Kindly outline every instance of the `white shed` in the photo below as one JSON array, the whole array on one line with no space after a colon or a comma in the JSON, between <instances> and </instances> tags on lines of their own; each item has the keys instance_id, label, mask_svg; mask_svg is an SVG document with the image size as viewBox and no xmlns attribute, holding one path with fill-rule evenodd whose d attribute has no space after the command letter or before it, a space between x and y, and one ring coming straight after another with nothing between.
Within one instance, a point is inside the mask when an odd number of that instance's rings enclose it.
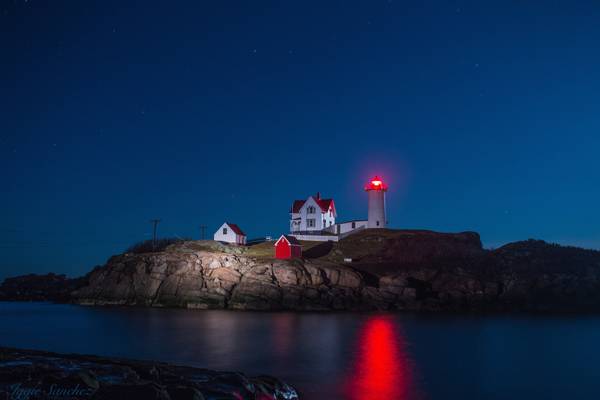
<instances>
[{"instance_id":1,"label":"white shed","mask_svg":"<svg viewBox=\"0 0 600 400\"><path fill-rule=\"evenodd\" d=\"M246 245L246 236L244 232L240 229L238 225L230 223L225 222L214 234L214 240L217 241L236 244L242 245Z\"/></svg>"}]
</instances>

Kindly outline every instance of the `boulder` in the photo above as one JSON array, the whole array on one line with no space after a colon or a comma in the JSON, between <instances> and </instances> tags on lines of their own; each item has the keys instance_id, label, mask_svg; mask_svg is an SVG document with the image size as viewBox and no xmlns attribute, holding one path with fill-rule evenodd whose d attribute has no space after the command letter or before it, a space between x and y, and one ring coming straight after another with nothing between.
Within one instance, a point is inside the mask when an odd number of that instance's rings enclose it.
<instances>
[{"instance_id":1,"label":"boulder","mask_svg":"<svg viewBox=\"0 0 600 400\"><path fill-rule=\"evenodd\" d=\"M291 386L276 378L268 376L249 377L238 372L225 372L153 362L106 358L69 354L70 355L0 347L0 398L25 398L46 399L67 398L82 399L86 398L101 399L162 399L166 400L181 399L259 399L290 400L299 399L296 390Z\"/></svg>"}]
</instances>

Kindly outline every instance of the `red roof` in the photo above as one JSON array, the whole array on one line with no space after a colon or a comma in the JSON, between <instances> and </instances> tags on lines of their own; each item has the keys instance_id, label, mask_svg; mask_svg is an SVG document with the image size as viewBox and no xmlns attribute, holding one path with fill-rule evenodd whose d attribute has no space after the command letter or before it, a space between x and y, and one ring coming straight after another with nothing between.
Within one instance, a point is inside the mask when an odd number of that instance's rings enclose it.
<instances>
[{"instance_id":1,"label":"red roof","mask_svg":"<svg viewBox=\"0 0 600 400\"><path fill-rule=\"evenodd\" d=\"M319 206L323 212L327 212L331 206L335 212L334 202L333 204L333 199L322 199L319 197L311 196ZM301 208L307 200L294 200L291 210L292 213L299 213Z\"/></svg>"},{"instance_id":2,"label":"red roof","mask_svg":"<svg viewBox=\"0 0 600 400\"><path fill-rule=\"evenodd\" d=\"M326 212L328 211L330 207L333 207L333 199L317 199L317 202L323 211Z\"/></svg>"},{"instance_id":3,"label":"red roof","mask_svg":"<svg viewBox=\"0 0 600 400\"><path fill-rule=\"evenodd\" d=\"M282 235L281 235L279 239L275 242L274 246L277 246L279 242L283 239L287 241L291 246L301 246L301 245L297 238L296 238L293 236L284 234Z\"/></svg>"},{"instance_id":4,"label":"red roof","mask_svg":"<svg viewBox=\"0 0 600 400\"><path fill-rule=\"evenodd\" d=\"M233 232L239 235L246 236L244 232L235 224L230 223L226 223L230 228Z\"/></svg>"},{"instance_id":5,"label":"red roof","mask_svg":"<svg viewBox=\"0 0 600 400\"><path fill-rule=\"evenodd\" d=\"M294 200L292 207L292 213L299 213L301 207L302 207L306 200Z\"/></svg>"}]
</instances>

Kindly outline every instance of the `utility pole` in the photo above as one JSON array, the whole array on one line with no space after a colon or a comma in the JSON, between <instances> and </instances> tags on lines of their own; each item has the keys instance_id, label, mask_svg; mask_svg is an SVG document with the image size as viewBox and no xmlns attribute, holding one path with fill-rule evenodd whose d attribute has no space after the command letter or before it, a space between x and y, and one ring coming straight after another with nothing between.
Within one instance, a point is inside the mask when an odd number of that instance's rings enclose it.
<instances>
[{"instance_id":1,"label":"utility pole","mask_svg":"<svg viewBox=\"0 0 600 400\"><path fill-rule=\"evenodd\" d=\"M205 240L205 231L207 227L206 225L200 225L201 235L201 240Z\"/></svg>"},{"instance_id":2,"label":"utility pole","mask_svg":"<svg viewBox=\"0 0 600 400\"><path fill-rule=\"evenodd\" d=\"M156 249L157 231L157 226L160 221L160 219L153 219L149 221L153 224L153 238L152 247L154 251Z\"/></svg>"}]
</instances>

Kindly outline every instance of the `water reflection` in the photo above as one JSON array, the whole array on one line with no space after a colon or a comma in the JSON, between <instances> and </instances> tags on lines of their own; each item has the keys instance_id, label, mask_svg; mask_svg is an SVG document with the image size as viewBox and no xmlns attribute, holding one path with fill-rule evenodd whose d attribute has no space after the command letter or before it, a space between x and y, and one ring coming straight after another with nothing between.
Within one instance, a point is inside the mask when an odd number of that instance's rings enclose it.
<instances>
[{"instance_id":1,"label":"water reflection","mask_svg":"<svg viewBox=\"0 0 600 400\"><path fill-rule=\"evenodd\" d=\"M423 398L476 399L595 398L600 391L600 371L597 367L600 351L597 341L600 330L600 318L596 316L582 317L543 316L493 317L380 315L357 313L264 313L137 308L89 307L42 303L0 303L0 345L64 352L167 361L178 364L232 371L239 370L251 375L274 375L296 386L305 400L395 400L413 400Z\"/></svg>"},{"instance_id":2,"label":"water reflection","mask_svg":"<svg viewBox=\"0 0 600 400\"><path fill-rule=\"evenodd\" d=\"M376 316L366 320L358 334L357 349L355 358L352 362L350 374L344 386L347 398L354 400L365 400L402 399L407 398L409 383L411 379L410 362L405 352L402 338L392 318L385 316Z\"/></svg>"},{"instance_id":3,"label":"water reflection","mask_svg":"<svg viewBox=\"0 0 600 400\"><path fill-rule=\"evenodd\" d=\"M294 314L278 314L273 319L273 344L275 353L277 356L286 360L290 357L293 346L293 342L295 341Z\"/></svg>"}]
</instances>

